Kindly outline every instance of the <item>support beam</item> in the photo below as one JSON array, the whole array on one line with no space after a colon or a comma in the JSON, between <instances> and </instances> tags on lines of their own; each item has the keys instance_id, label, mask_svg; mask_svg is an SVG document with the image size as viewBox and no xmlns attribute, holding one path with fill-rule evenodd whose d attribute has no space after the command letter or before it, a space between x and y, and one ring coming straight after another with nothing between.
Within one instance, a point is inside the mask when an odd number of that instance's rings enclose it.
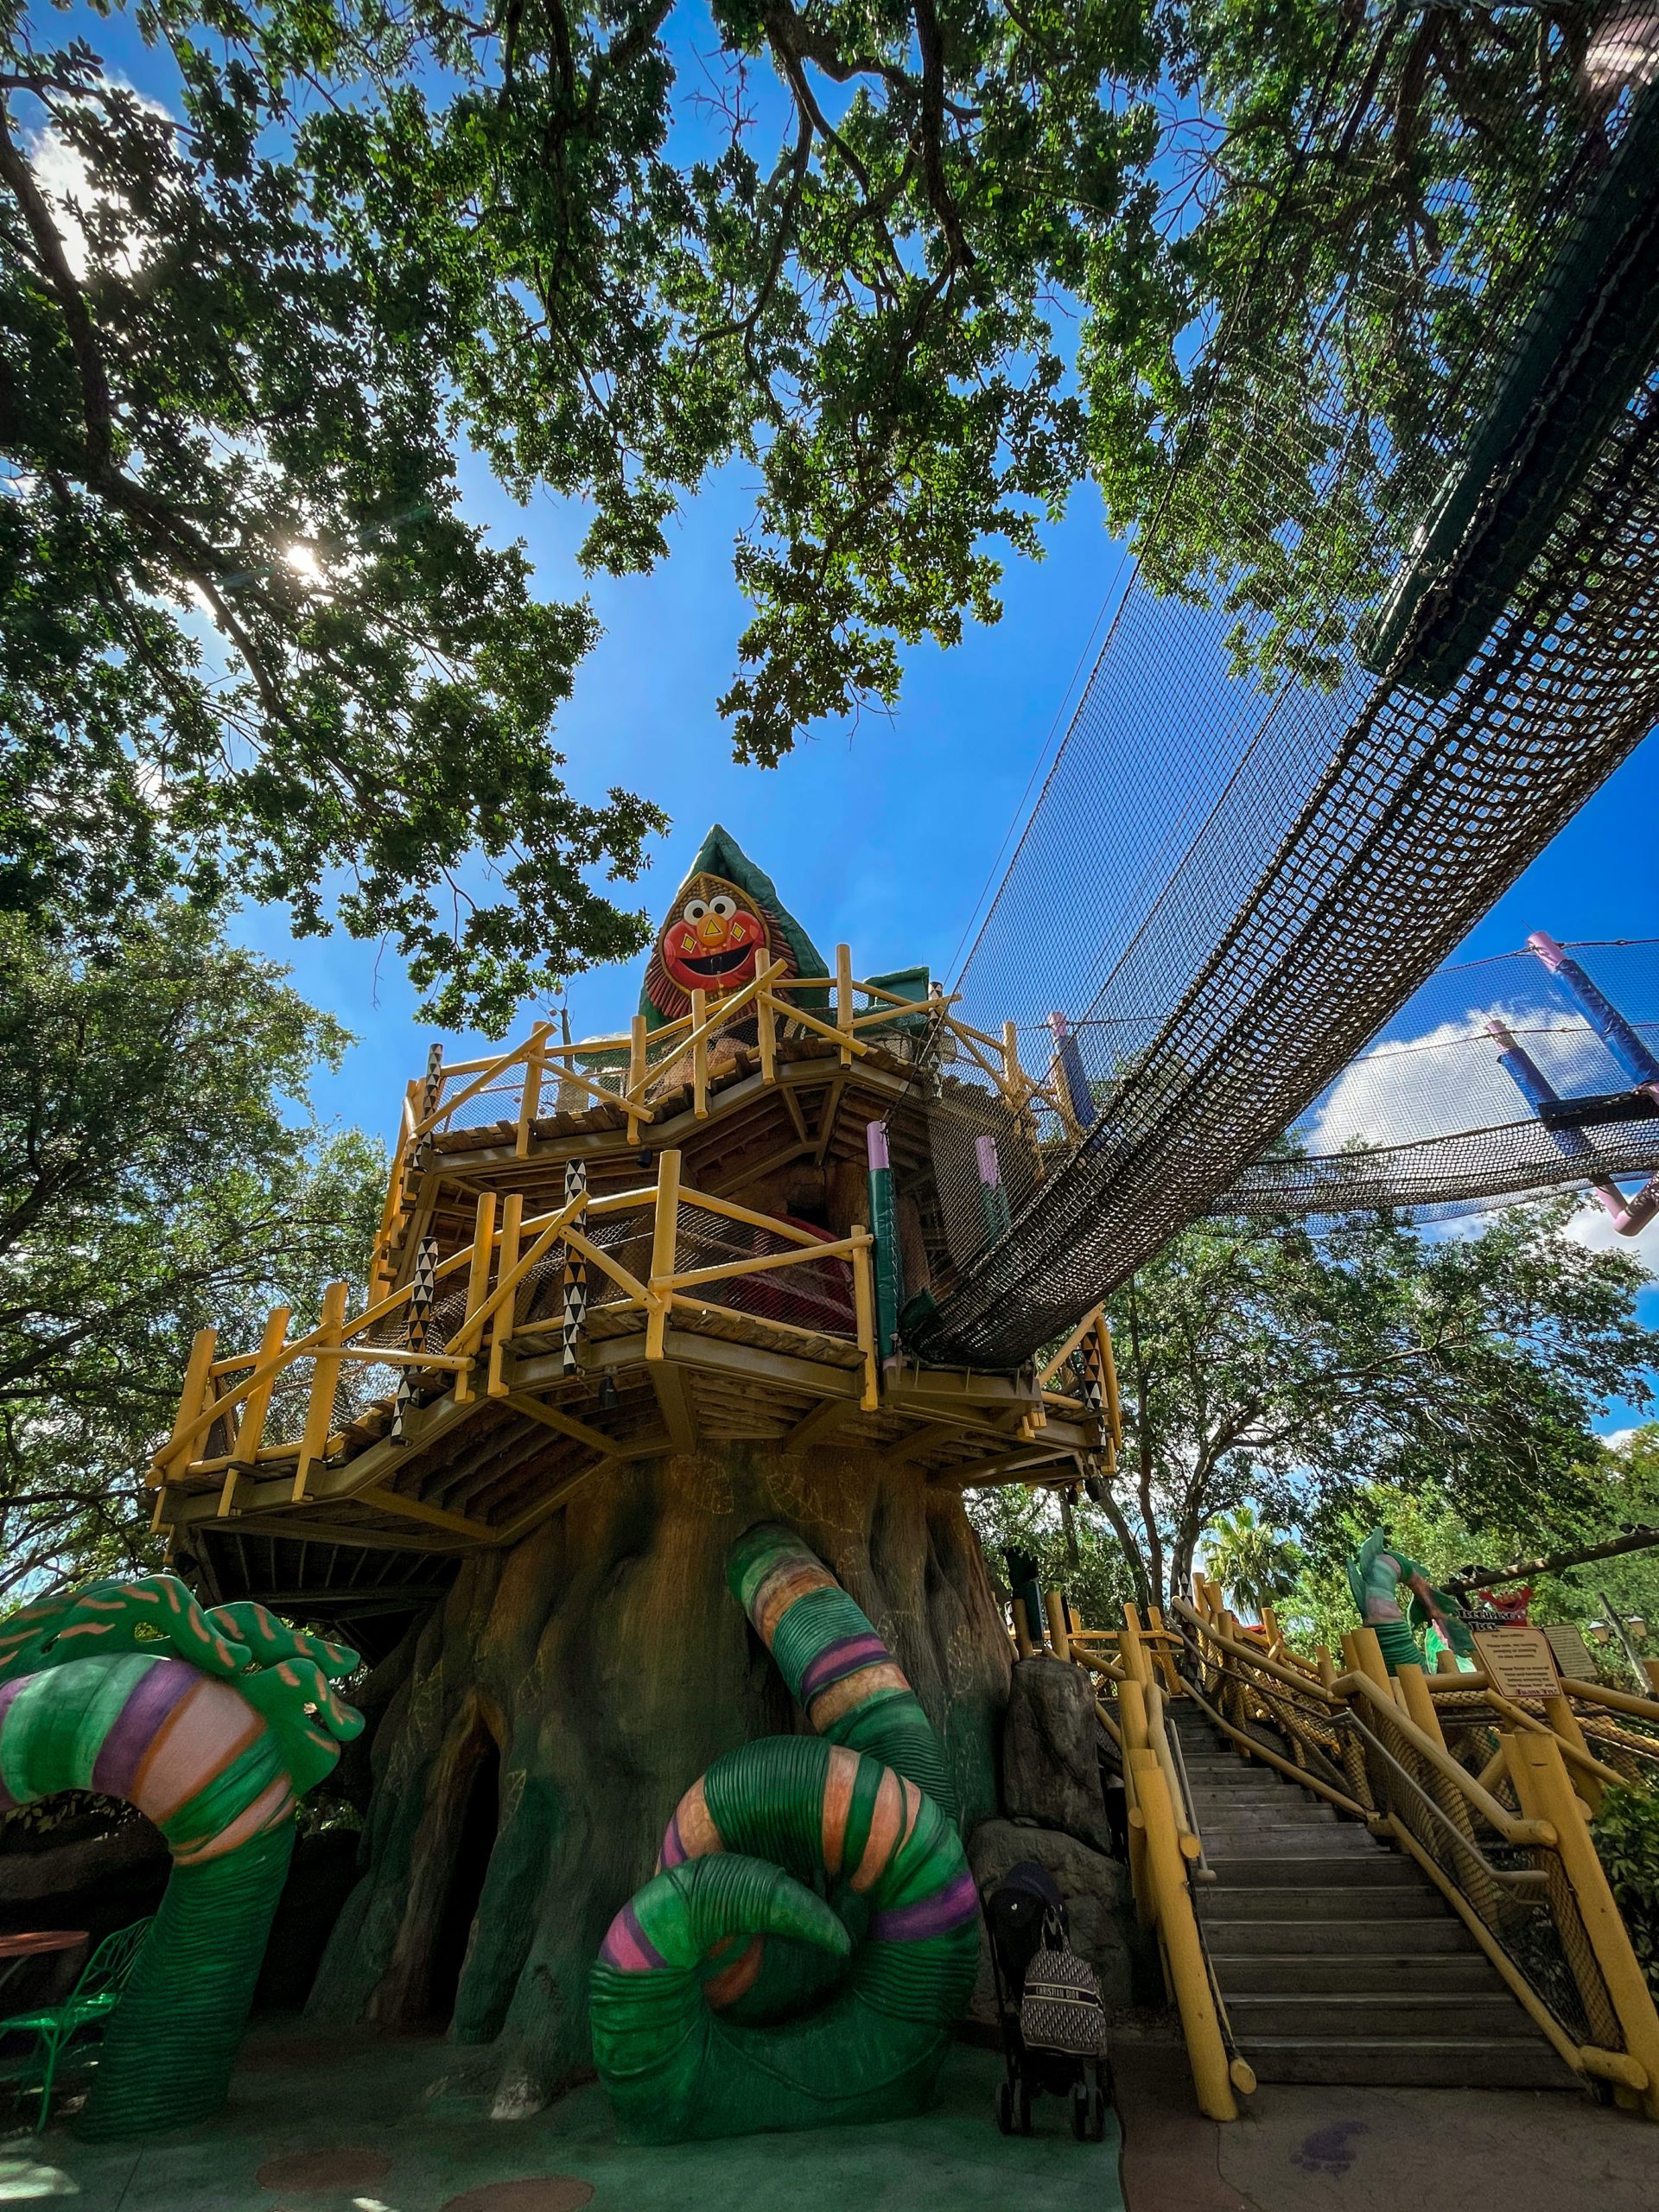
<instances>
[{"instance_id":1,"label":"support beam","mask_svg":"<svg viewBox=\"0 0 1659 2212\"><path fill-rule=\"evenodd\" d=\"M896 1471L917 1457L951 1440L958 1432L950 1424L930 1422L914 1430L877 1458L876 1465L883 1471Z\"/></svg>"},{"instance_id":2,"label":"support beam","mask_svg":"<svg viewBox=\"0 0 1659 2212\"><path fill-rule=\"evenodd\" d=\"M822 1440L835 1427L849 1418L855 1409L849 1401L836 1399L822 1402L797 1421L780 1440L780 1449L788 1452L799 1451Z\"/></svg>"},{"instance_id":3,"label":"support beam","mask_svg":"<svg viewBox=\"0 0 1659 2212\"><path fill-rule=\"evenodd\" d=\"M928 1478L933 1484L963 1488L1016 1479L1030 1481L1044 1468L1059 1471L1070 1465L1071 1454L1058 1455L1046 1452L1036 1455L1028 1452L992 1456L961 1465L944 1467L934 1471Z\"/></svg>"},{"instance_id":4,"label":"support beam","mask_svg":"<svg viewBox=\"0 0 1659 2212\"><path fill-rule=\"evenodd\" d=\"M653 1363L649 1376L675 1450L689 1453L696 1449L696 1422L683 1371L677 1366L664 1362Z\"/></svg>"},{"instance_id":5,"label":"support beam","mask_svg":"<svg viewBox=\"0 0 1659 2212\"><path fill-rule=\"evenodd\" d=\"M494 1534L487 1525L379 1486L359 1492L356 1503L421 1523L472 1541L488 1542Z\"/></svg>"},{"instance_id":6,"label":"support beam","mask_svg":"<svg viewBox=\"0 0 1659 2212\"><path fill-rule=\"evenodd\" d=\"M524 1511L518 1519L505 1525L493 1540L499 1548L506 1548L515 1544L562 1507L609 1464L608 1459L597 1459L590 1465L572 1475Z\"/></svg>"},{"instance_id":7,"label":"support beam","mask_svg":"<svg viewBox=\"0 0 1659 2212\"><path fill-rule=\"evenodd\" d=\"M618 1454L617 1441L573 1415L563 1414L519 1390L509 1393L507 1402L513 1410L568 1438L582 1443L608 1458Z\"/></svg>"}]
</instances>

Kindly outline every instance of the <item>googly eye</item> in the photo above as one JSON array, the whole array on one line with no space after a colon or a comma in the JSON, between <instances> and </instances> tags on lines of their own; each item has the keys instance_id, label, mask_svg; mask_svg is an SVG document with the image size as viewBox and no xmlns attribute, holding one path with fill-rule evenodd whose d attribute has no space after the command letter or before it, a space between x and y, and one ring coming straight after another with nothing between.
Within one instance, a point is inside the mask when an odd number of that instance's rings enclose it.
<instances>
[{"instance_id":1,"label":"googly eye","mask_svg":"<svg viewBox=\"0 0 1659 2212\"><path fill-rule=\"evenodd\" d=\"M711 911L718 917L729 920L736 912L735 901L728 896L719 894L710 903Z\"/></svg>"},{"instance_id":2,"label":"googly eye","mask_svg":"<svg viewBox=\"0 0 1659 2212\"><path fill-rule=\"evenodd\" d=\"M683 911L683 918L689 923L696 924L703 918L708 910L706 903L699 899L690 901Z\"/></svg>"}]
</instances>

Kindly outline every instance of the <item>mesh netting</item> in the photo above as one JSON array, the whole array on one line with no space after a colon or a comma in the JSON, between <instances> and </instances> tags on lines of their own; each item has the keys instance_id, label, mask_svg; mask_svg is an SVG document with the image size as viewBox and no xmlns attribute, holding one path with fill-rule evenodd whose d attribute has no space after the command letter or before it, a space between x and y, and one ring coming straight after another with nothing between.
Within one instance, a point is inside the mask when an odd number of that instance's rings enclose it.
<instances>
[{"instance_id":1,"label":"mesh netting","mask_svg":"<svg viewBox=\"0 0 1659 2212\"><path fill-rule=\"evenodd\" d=\"M1659 99L1639 59L1603 98L1542 106L1527 162L1494 168L1478 118L1441 117L1430 214L1440 257L1402 232L1397 254L1310 271L1265 224L1256 286L1215 343L1192 411L1169 431L1169 489L1067 736L961 977L962 1014L988 1028L1013 1015L1024 1039L1062 1009L1076 1127L1019 1118L983 1084L976 1132L959 1096L938 1119L934 1151L956 1273L911 1339L926 1357L1007 1367L1054 1338L1185 1224L1222 1202L1249 1204L1259 1163L1659 717L1659 412L1653 375L1659 270ZM1363 56L1385 51L1403 11L1354 11L1353 65L1316 113L1283 193L1347 190L1374 146L1377 200L1394 187L1366 104L1395 96ZM1509 1099L1488 1126L1461 1115L1421 1188L1442 1197L1554 1179L1560 1152ZM1596 1135L1618 1172L1646 1163L1645 1136ZM1194 564L1209 507L1230 518L1230 550ZM1397 360L1411 339L1430 402L1402 391ZM1350 1204L1376 1198L1356 1166ZM1328 1176L1303 1210L1335 1204Z\"/></svg>"},{"instance_id":2,"label":"mesh netting","mask_svg":"<svg viewBox=\"0 0 1659 2212\"><path fill-rule=\"evenodd\" d=\"M1573 1189L1659 1170L1659 1101L1643 1097L1564 985L1532 953L1516 953L1440 970L1316 1099L1288 1131L1290 1155L1248 1166L1211 1210L1230 1215L1317 1214L1369 1206L1433 1207L1550 1188ZM1650 1052L1659 1053L1659 944L1573 946L1572 952ZM1518 1046L1562 1101L1625 1099L1630 1117L1553 1128L1538 1120L1505 1067L1499 1048L1506 1038Z\"/></svg>"}]
</instances>

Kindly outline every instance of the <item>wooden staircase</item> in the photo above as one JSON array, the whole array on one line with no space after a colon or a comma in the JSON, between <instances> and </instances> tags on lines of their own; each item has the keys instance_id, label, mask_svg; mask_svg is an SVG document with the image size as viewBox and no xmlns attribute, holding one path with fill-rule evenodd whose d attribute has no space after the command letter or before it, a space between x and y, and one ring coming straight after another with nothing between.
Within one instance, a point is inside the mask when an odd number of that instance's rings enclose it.
<instances>
[{"instance_id":1,"label":"wooden staircase","mask_svg":"<svg viewBox=\"0 0 1659 2212\"><path fill-rule=\"evenodd\" d=\"M1266 1764L1244 1758L1191 1704L1167 1708L1186 1769L1194 1817L1215 1881L1197 1887L1201 1929L1237 2049L1262 2082L1478 2088L1580 2088L1439 1891L1411 1860Z\"/></svg>"}]
</instances>

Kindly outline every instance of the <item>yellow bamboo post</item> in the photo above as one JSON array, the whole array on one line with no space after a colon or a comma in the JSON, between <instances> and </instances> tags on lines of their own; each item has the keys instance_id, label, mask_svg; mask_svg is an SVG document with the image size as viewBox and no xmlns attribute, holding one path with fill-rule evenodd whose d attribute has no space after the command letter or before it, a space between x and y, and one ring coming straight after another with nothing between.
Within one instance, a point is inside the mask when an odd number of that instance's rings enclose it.
<instances>
[{"instance_id":1,"label":"yellow bamboo post","mask_svg":"<svg viewBox=\"0 0 1659 2212\"><path fill-rule=\"evenodd\" d=\"M1057 1588L1042 1594L1052 1649L1058 1658L1069 1662L1071 1656L1063 1595Z\"/></svg>"},{"instance_id":2,"label":"yellow bamboo post","mask_svg":"<svg viewBox=\"0 0 1659 2212\"><path fill-rule=\"evenodd\" d=\"M1517 1731L1502 1738L1524 1814L1548 1821L1557 1832L1556 1850L1628 2055L1646 2072L1646 2087L1641 2093L1642 2110L1649 2120L1659 2120L1659 2017L1570 1779L1557 1741L1550 1735Z\"/></svg>"},{"instance_id":3,"label":"yellow bamboo post","mask_svg":"<svg viewBox=\"0 0 1659 2212\"><path fill-rule=\"evenodd\" d=\"M1006 1098L1012 1110L1021 1113L1025 1102L1026 1084L1019 1057L1016 1024L1010 1020L1003 1024L1003 1073Z\"/></svg>"},{"instance_id":4,"label":"yellow bamboo post","mask_svg":"<svg viewBox=\"0 0 1659 2212\"><path fill-rule=\"evenodd\" d=\"M855 1222L849 1234L856 1242L853 1255L855 1313L857 1340L863 1357L863 1386L861 1399L861 1411L876 1412L880 1404L880 1365L875 1337L874 1303L871 1274L869 1241L865 1225Z\"/></svg>"},{"instance_id":5,"label":"yellow bamboo post","mask_svg":"<svg viewBox=\"0 0 1659 2212\"><path fill-rule=\"evenodd\" d=\"M1544 1719L1557 1736L1588 1757L1592 1751L1577 1716L1564 1692L1544 1700ZM1571 1764L1567 1767L1573 1787L1592 1817L1599 1810L1604 1792L1604 1784L1594 1776Z\"/></svg>"},{"instance_id":6,"label":"yellow bamboo post","mask_svg":"<svg viewBox=\"0 0 1659 2212\"><path fill-rule=\"evenodd\" d=\"M232 1465L227 1469L216 1517L227 1517L233 1508L238 1476L254 1470L277 1372L273 1364L271 1372L251 1389L244 1402L232 1446ZM260 1368L274 1363L285 1341L290 1309L283 1306L270 1311L263 1332L257 1362Z\"/></svg>"},{"instance_id":7,"label":"yellow bamboo post","mask_svg":"<svg viewBox=\"0 0 1659 2212\"><path fill-rule=\"evenodd\" d=\"M755 1006L758 1046L761 1065L763 1082L769 1084L776 1080L776 1033L774 1001L769 987L763 986L756 996Z\"/></svg>"},{"instance_id":8,"label":"yellow bamboo post","mask_svg":"<svg viewBox=\"0 0 1659 2212\"><path fill-rule=\"evenodd\" d=\"M646 1020L643 1014L636 1014L632 1019L625 1095L628 1114L627 1136L630 1145L638 1145L640 1125L637 1107L643 1103L648 1073Z\"/></svg>"},{"instance_id":9,"label":"yellow bamboo post","mask_svg":"<svg viewBox=\"0 0 1659 2212\"><path fill-rule=\"evenodd\" d=\"M497 1199L494 1192L481 1192L476 1202L474 1236L470 1253L462 1329L466 1329L487 1299L494 1237L494 1227ZM454 1374L452 1388L454 1402L458 1405L467 1402L475 1395L470 1373L460 1370Z\"/></svg>"},{"instance_id":10,"label":"yellow bamboo post","mask_svg":"<svg viewBox=\"0 0 1659 2212\"><path fill-rule=\"evenodd\" d=\"M1144 1825L1148 1868L1155 1895L1159 1931L1179 2014L1199 2107L1207 2118L1223 2122L1238 2117L1218 2018L1196 1922L1168 1785L1155 1753L1149 1749L1128 1754L1135 1772L1136 1805L1130 1820Z\"/></svg>"},{"instance_id":11,"label":"yellow bamboo post","mask_svg":"<svg viewBox=\"0 0 1659 2212\"><path fill-rule=\"evenodd\" d=\"M1351 1728L1343 1731L1340 1745L1344 1770L1349 1781L1350 1791L1357 1802L1373 1810L1375 1807L1363 1745ZM1344 1630L1340 1638L1344 1674L1356 1674L1363 1671L1357 1656L1357 1631Z\"/></svg>"},{"instance_id":12,"label":"yellow bamboo post","mask_svg":"<svg viewBox=\"0 0 1659 2212\"><path fill-rule=\"evenodd\" d=\"M539 1022L534 1026L526 1054L515 1141L515 1158L523 1159L528 1155L532 1127L539 1113L541 1089L545 1065L545 1043L552 1027L551 1022Z\"/></svg>"},{"instance_id":13,"label":"yellow bamboo post","mask_svg":"<svg viewBox=\"0 0 1659 2212\"><path fill-rule=\"evenodd\" d=\"M1367 1675L1387 1694L1392 1695L1391 1680L1375 1629L1363 1627L1352 1633L1356 1670Z\"/></svg>"},{"instance_id":14,"label":"yellow bamboo post","mask_svg":"<svg viewBox=\"0 0 1659 2212\"><path fill-rule=\"evenodd\" d=\"M701 1120L708 1118L707 1096L709 1065L707 1037L703 1033L707 1017L707 992L694 988L691 993L693 1099L695 1118Z\"/></svg>"},{"instance_id":15,"label":"yellow bamboo post","mask_svg":"<svg viewBox=\"0 0 1659 2212\"><path fill-rule=\"evenodd\" d=\"M847 1068L852 1065L853 1056L850 1042L854 1033L855 1014L853 975L850 948L842 943L836 947L836 1027L842 1039L840 1049L841 1065Z\"/></svg>"},{"instance_id":16,"label":"yellow bamboo post","mask_svg":"<svg viewBox=\"0 0 1659 2212\"><path fill-rule=\"evenodd\" d=\"M1151 1749L1144 1688L1137 1678L1128 1675L1118 1684L1116 1703L1122 1741L1122 1773L1130 1821L1128 1840L1131 1885L1140 1925L1149 1929L1155 1924L1155 1897L1147 1857L1145 1825L1134 1818L1137 1801L1132 1754Z\"/></svg>"},{"instance_id":17,"label":"yellow bamboo post","mask_svg":"<svg viewBox=\"0 0 1659 2212\"><path fill-rule=\"evenodd\" d=\"M1321 1686L1328 1692L1334 1691L1337 1670L1328 1647L1321 1643L1316 1649L1315 1656Z\"/></svg>"},{"instance_id":18,"label":"yellow bamboo post","mask_svg":"<svg viewBox=\"0 0 1659 2212\"><path fill-rule=\"evenodd\" d=\"M515 1328L518 1297L515 1292L499 1307L492 1321L486 1395L494 1399L509 1395L510 1386L505 1373L506 1347ZM503 1201L497 1276L498 1282L505 1281L517 1264L520 1252L524 1198L520 1192L509 1193Z\"/></svg>"},{"instance_id":19,"label":"yellow bamboo post","mask_svg":"<svg viewBox=\"0 0 1659 2212\"><path fill-rule=\"evenodd\" d=\"M1166 1641L1166 1627L1161 1606L1149 1605L1147 1609L1148 1626L1159 1637L1150 1654L1166 1696L1173 1700L1186 1695L1186 1688L1175 1668L1174 1661Z\"/></svg>"},{"instance_id":20,"label":"yellow bamboo post","mask_svg":"<svg viewBox=\"0 0 1659 2212\"><path fill-rule=\"evenodd\" d=\"M315 1356L312 1382L291 1494L292 1503L304 1501L310 1468L323 1459L332 1426L333 1412L341 1362L337 1348L342 1344L348 1287L343 1281L328 1284L323 1292L318 1335L321 1342Z\"/></svg>"},{"instance_id":21,"label":"yellow bamboo post","mask_svg":"<svg viewBox=\"0 0 1659 2212\"><path fill-rule=\"evenodd\" d=\"M1117 1698L1125 1751L1150 1748L1150 1742L1145 1687L1137 1677L1127 1676L1117 1684Z\"/></svg>"},{"instance_id":22,"label":"yellow bamboo post","mask_svg":"<svg viewBox=\"0 0 1659 2212\"><path fill-rule=\"evenodd\" d=\"M181 1387L180 1402L168 1446L157 1455L148 1477L152 1484L162 1484L175 1471L174 1460L181 1452L180 1440L204 1410L217 1341L217 1330L208 1327L195 1332Z\"/></svg>"},{"instance_id":23,"label":"yellow bamboo post","mask_svg":"<svg viewBox=\"0 0 1659 2212\"><path fill-rule=\"evenodd\" d=\"M1487 1873L1476 1850L1472 1820L1466 1798L1455 1783L1429 1761L1415 1758L1411 1762L1421 1784L1471 1848L1459 1871L1459 1885L1487 1926L1497 1929L1501 1911L1499 1893ZM1420 1666L1402 1665L1395 1678L1408 1717L1443 1751L1446 1747L1440 1717L1423 1669Z\"/></svg>"},{"instance_id":24,"label":"yellow bamboo post","mask_svg":"<svg viewBox=\"0 0 1659 2212\"><path fill-rule=\"evenodd\" d=\"M659 1161L653 1226L651 1276L648 1289L652 1301L646 1322L645 1356L648 1361L664 1358L665 1330L676 1261L682 1154L677 1149L664 1152Z\"/></svg>"},{"instance_id":25,"label":"yellow bamboo post","mask_svg":"<svg viewBox=\"0 0 1659 2212\"><path fill-rule=\"evenodd\" d=\"M1035 1656L1035 1649L1030 1632L1027 1610L1023 1599L1016 1594L1012 1599L1012 1611L1015 1646L1018 1657L1023 1660Z\"/></svg>"}]
</instances>

